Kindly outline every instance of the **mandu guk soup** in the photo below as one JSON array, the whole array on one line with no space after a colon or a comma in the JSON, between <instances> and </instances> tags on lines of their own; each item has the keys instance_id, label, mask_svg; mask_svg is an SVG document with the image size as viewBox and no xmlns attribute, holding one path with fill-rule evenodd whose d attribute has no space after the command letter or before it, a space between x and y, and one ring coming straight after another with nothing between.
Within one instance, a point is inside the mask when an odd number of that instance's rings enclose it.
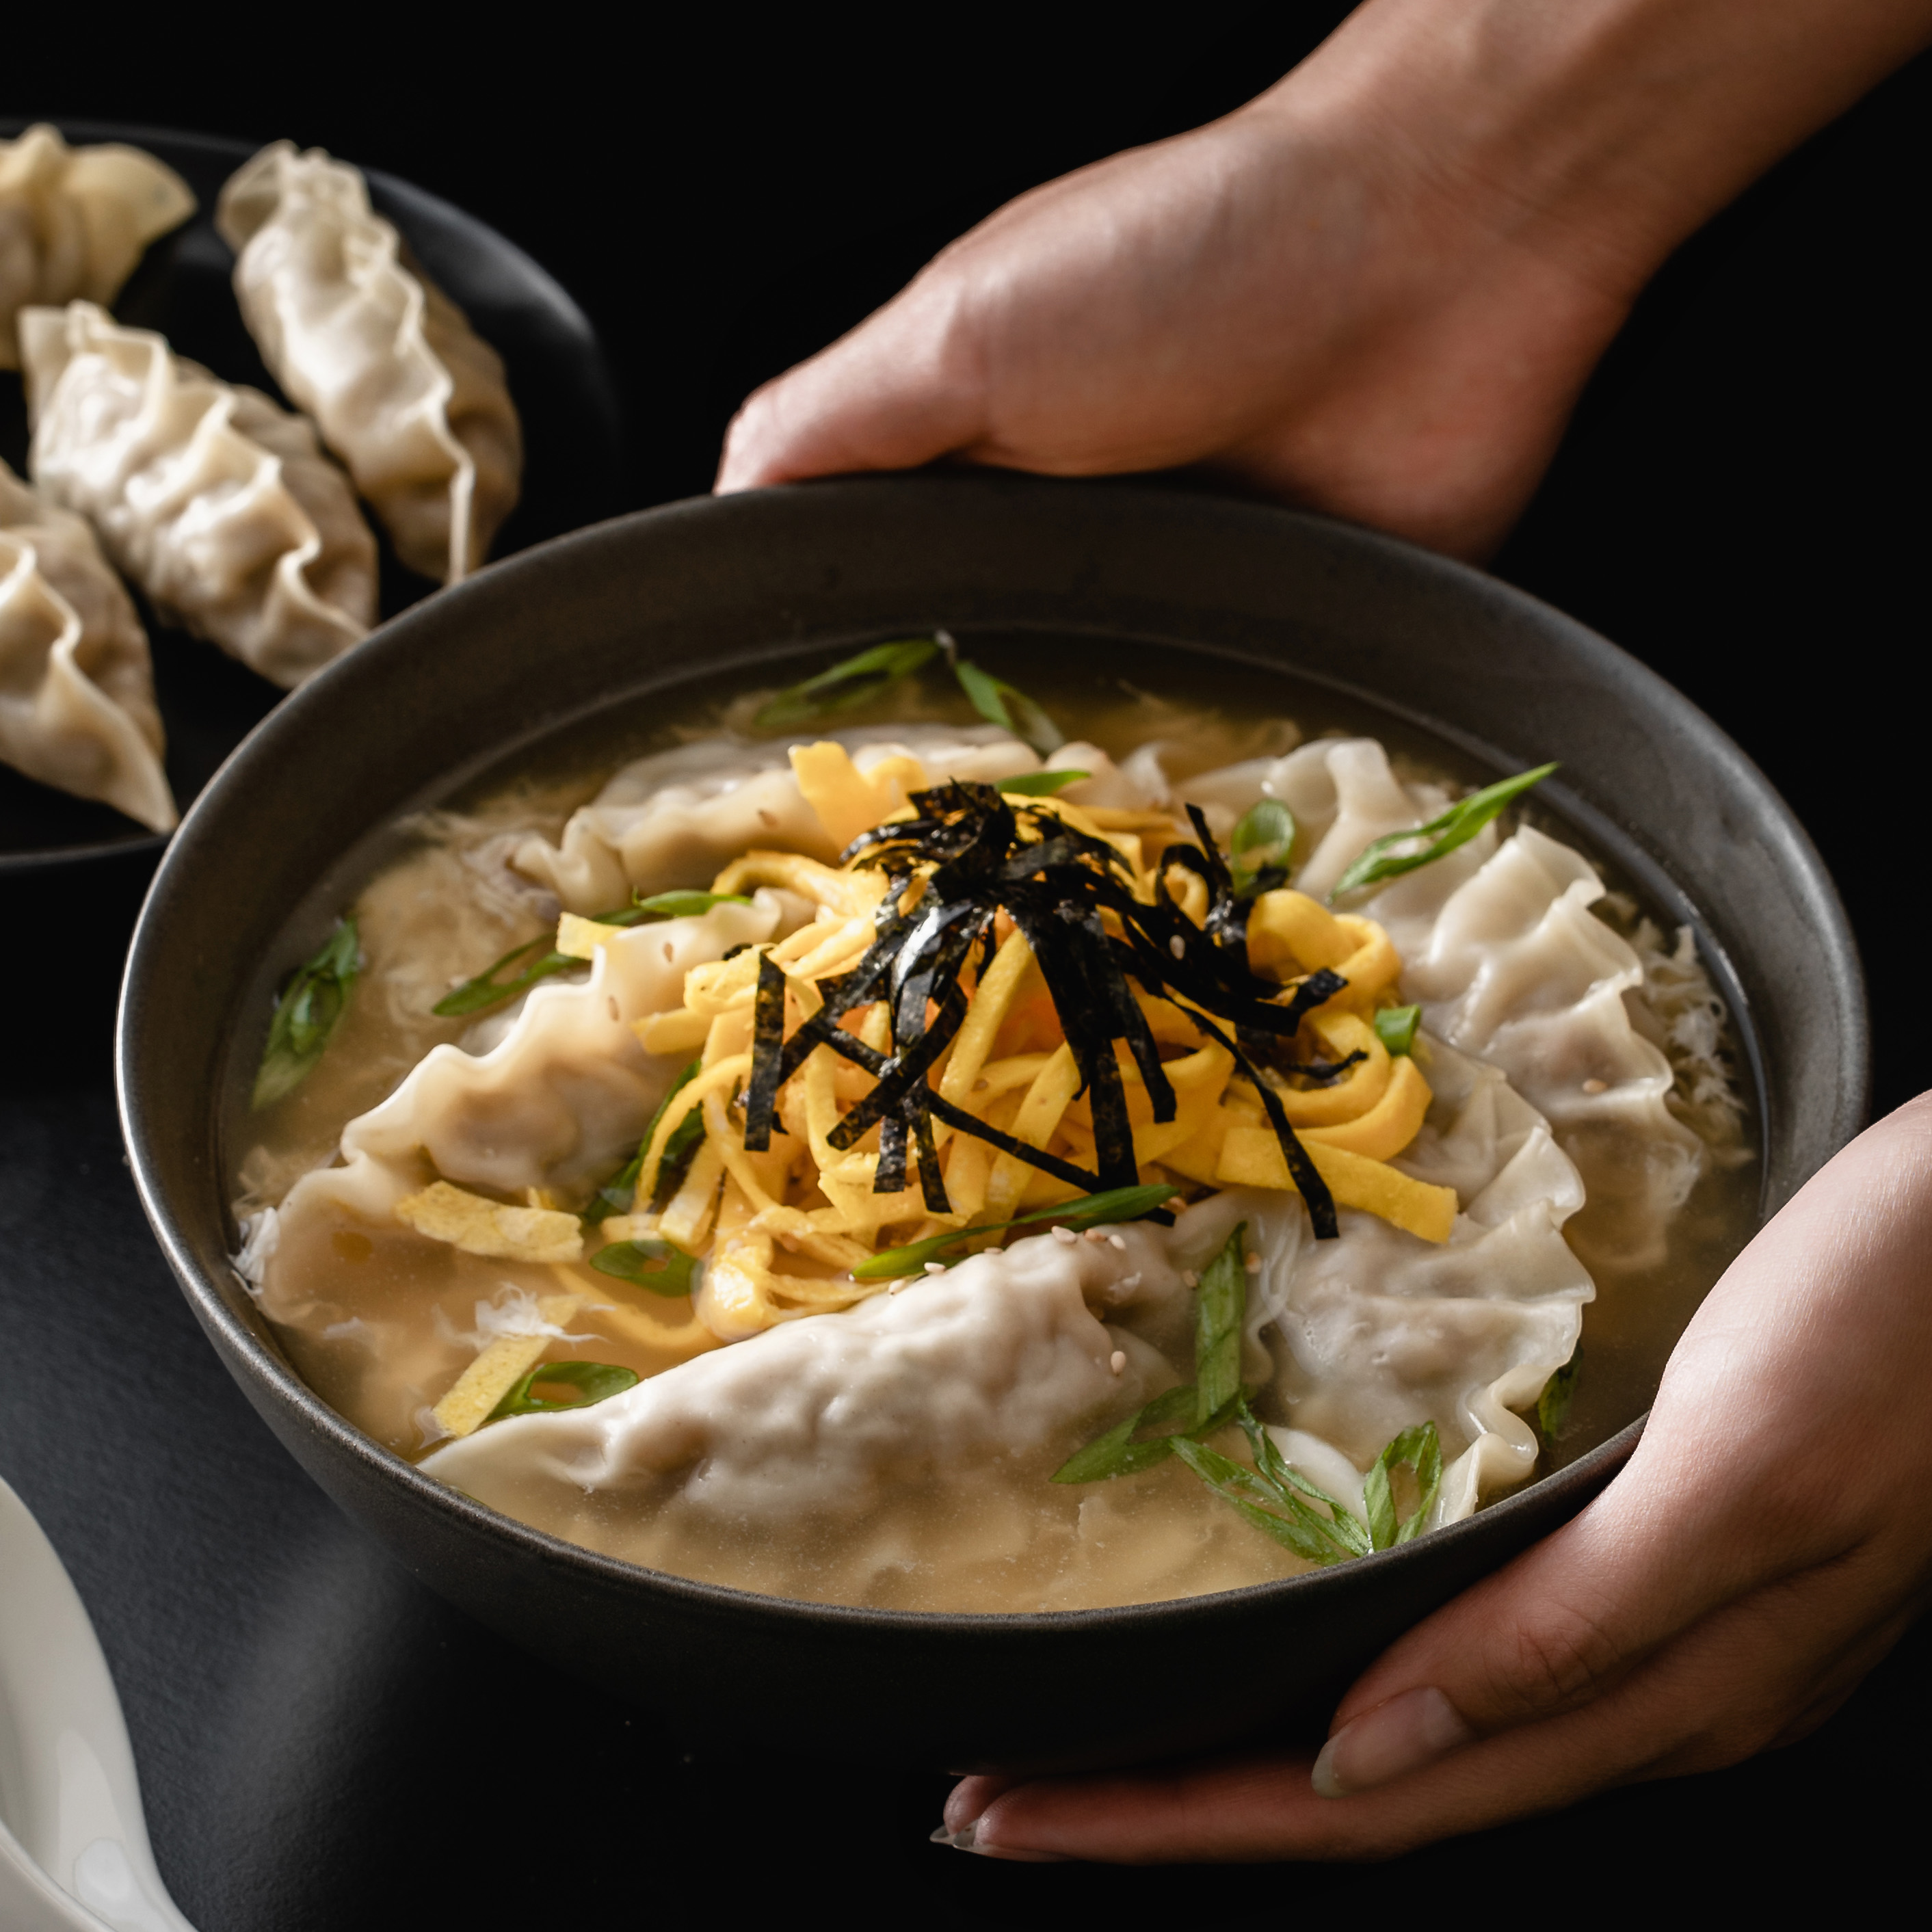
<instances>
[{"instance_id":1,"label":"mandu guk soup","mask_svg":"<svg viewBox=\"0 0 1932 1932\"><path fill-rule=\"evenodd\" d=\"M1426 1533L1591 1447L1640 1410L1688 1313L1750 1232L1757 1192L1754 1130L1725 1016L1686 930L1666 934L1581 850L1533 825L1540 770L1472 791L1426 744L1331 730L1317 698L1295 724L1238 700L1188 705L1117 685L1042 706L951 655L949 640L883 646L788 692L743 698L668 733L645 757L512 784L413 822L276 1006L234 1171L241 1273L301 1374L349 1419L447 1485L562 1538L653 1568L795 1598L937 1611L1055 1610L1191 1595L1288 1575Z\"/></svg>"}]
</instances>

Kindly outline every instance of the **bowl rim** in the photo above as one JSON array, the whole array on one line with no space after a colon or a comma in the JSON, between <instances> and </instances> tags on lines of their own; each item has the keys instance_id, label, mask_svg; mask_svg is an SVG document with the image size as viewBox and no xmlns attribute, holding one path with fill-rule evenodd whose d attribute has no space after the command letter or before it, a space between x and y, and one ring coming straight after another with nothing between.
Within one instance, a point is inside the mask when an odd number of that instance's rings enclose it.
<instances>
[{"instance_id":1,"label":"bowl rim","mask_svg":"<svg viewBox=\"0 0 1932 1932\"><path fill-rule=\"evenodd\" d=\"M598 1590L662 1595L732 1619L839 1625L851 1630L930 1634L951 1630L991 1640L1214 1621L1233 1605L1269 1599L1287 1610L1298 1598L1346 1588L1348 1577L1394 1576L1454 1545L1483 1541L1520 1516L1558 1508L1579 1491L1586 1502L1631 1455L1649 1419L1648 1408L1583 1455L1407 1545L1288 1576L1190 1596L1064 1610L991 1612L899 1610L774 1595L656 1570L568 1541L499 1512L433 1477L362 1432L319 1396L242 1316L200 1263L164 1193L146 1145L149 1130L137 1075L144 970L176 878L191 865L230 788L276 760L283 741L301 736L314 694L378 672L382 658L409 649L413 624L446 607L647 524L664 526L783 496L853 489L1124 490L1199 508L1203 492L1138 479L1049 479L973 476L839 478L660 505L585 526L504 558L383 622L359 646L282 701L238 746L190 806L150 884L134 933L116 1015L115 1052L118 1112L136 1187L158 1241L194 1313L250 1396L292 1412L292 1421L406 1494L411 1502L509 1551L566 1568ZM1569 632L1575 645L1613 661L1620 675L1650 686L1691 725L1700 751L1731 766L1759 796L1816 893L1820 943L1846 974L1849 1033L1844 1115L1862 1123L1869 1114L1871 1031L1862 962L1834 881L1802 825L1752 759L1692 701L1612 642L1528 592L1466 564L1358 524L1247 499L1209 499L1232 513L1288 520L1403 570L1432 572ZM1426 714L1354 686L1385 710L1429 724ZM1469 735L1437 723L1437 734L1467 746ZM452 774L458 787L475 760ZM788 648L775 630L773 655ZM824 648L804 639L792 648Z\"/></svg>"}]
</instances>

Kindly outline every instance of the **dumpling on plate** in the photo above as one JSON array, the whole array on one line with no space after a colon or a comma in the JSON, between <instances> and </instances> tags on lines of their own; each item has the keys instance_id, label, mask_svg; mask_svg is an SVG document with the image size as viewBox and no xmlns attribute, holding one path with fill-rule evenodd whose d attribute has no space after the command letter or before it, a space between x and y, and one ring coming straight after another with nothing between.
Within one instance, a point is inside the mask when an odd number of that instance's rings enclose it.
<instances>
[{"instance_id":1,"label":"dumpling on plate","mask_svg":"<svg viewBox=\"0 0 1932 1932\"><path fill-rule=\"evenodd\" d=\"M160 334L120 326L96 305L78 302L66 308L24 310L19 326L33 434L29 467L42 495L89 518L112 561L170 616L285 688L292 688L361 640L376 616L376 546L343 472L320 451L313 426L252 388L227 384L172 352Z\"/></svg>"},{"instance_id":2,"label":"dumpling on plate","mask_svg":"<svg viewBox=\"0 0 1932 1932\"><path fill-rule=\"evenodd\" d=\"M157 832L172 830L178 817L161 762L164 734L155 701L148 642L133 605L82 518L43 502L0 460L0 758L38 782L112 806Z\"/></svg>"},{"instance_id":3,"label":"dumpling on plate","mask_svg":"<svg viewBox=\"0 0 1932 1932\"><path fill-rule=\"evenodd\" d=\"M395 228L371 210L362 175L318 148L301 153L284 140L260 152L227 182L218 204L217 226L238 254L234 281L242 314L268 368L289 397L316 418L327 446L345 464L411 569L452 583L482 566L494 534L518 500L522 460L521 432L498 354L476 334L460 310L407 257Z\"/></svg>"},{"instance_id":4,"label":"dumpling on plate","mask_svg":"<svg viewBox=\"0 0 1932 1932\"><path fill-rule=\"evenodd\" d=\"M31 304L63 304L76 298L104 304L112 302L150 243L188 218L196 208L196 198L181 178L150 154L119 143L70 148L52 127L37 124L15 140L0 140L0 369L20 366L14 323L20 309Z\"/></svg>"}]
</instances>

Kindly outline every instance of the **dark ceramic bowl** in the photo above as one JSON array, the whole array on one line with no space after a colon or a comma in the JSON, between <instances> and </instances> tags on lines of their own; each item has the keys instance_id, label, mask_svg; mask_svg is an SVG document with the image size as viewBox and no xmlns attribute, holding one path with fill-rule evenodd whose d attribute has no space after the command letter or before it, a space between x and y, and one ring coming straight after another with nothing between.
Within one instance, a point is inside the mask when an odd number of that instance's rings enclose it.
<instances>
[{"instance_id":1,"label":"dark ceramic bowl","mask_svg":"<svg viewBox=\"0 0 1932 1932\"><path fill-rule=\"evenodd\" d=\"M1579 1510L1630 1453L1641 1418L1575 1462L1465 1522L1402 1549L1305 1576L1213 1596L1096 1612L991 1616L881 1612L766 1598L640 1570L552 1540L442 1487L356 1431L296 1378L232 1273L223 1132L247 1086L277 975L307 952L379 858L386 824L569 732L588 744L615 710L648 717L724 681L787 681L866 643L944 625L1005 669L1101 677L1160 652L1174 684L1294 675L1398 730L1424 726L1491 774L1561 758L1544 802L1667 916L1689 922L1744 1035L1765 1125L1762 1213L1774 1210L1860 1125L1867 1101L1867 1022L1857 955L1832 886L1802 828L1742 752L1684 699L1616 648L1548 608L1471 570L1360 530L1253 505L1139 488L992 477L846 482L681 504L584 530L512 559L410 610L278 709L232 758L190 813L161 866L139 926L119 1016L118 1070L124 1130L146 1208L198 1318L255 1407L320 1484L424 1580L489 1624L719 1748L944 1766L1057 1767L1115 1762L1321 1720L1340 1687L1390 1638ZM1202 1659L1264 1657L1258 1670L1202 1669Z\"/></svg>"}]
</instances>

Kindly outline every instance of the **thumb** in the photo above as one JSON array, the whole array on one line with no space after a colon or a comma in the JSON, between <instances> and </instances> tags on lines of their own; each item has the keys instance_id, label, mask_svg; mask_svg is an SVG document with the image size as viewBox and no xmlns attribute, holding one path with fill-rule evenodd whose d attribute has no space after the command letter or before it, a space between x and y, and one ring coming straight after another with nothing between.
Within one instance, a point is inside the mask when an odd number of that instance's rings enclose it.
<instances>
[{"instance_id":1,"label":"thumb","mask_svg":"<svg viewBox=\"0 0 1932 1932\"><path fill-rule=\"evenodd\" d=\"M916 467L981 440L988 416L984 368L955 278L927 272L886 306L831 346L752 393L730 424L715 489L722 494L822 476Z\"/></svg>"}]
</instances>

